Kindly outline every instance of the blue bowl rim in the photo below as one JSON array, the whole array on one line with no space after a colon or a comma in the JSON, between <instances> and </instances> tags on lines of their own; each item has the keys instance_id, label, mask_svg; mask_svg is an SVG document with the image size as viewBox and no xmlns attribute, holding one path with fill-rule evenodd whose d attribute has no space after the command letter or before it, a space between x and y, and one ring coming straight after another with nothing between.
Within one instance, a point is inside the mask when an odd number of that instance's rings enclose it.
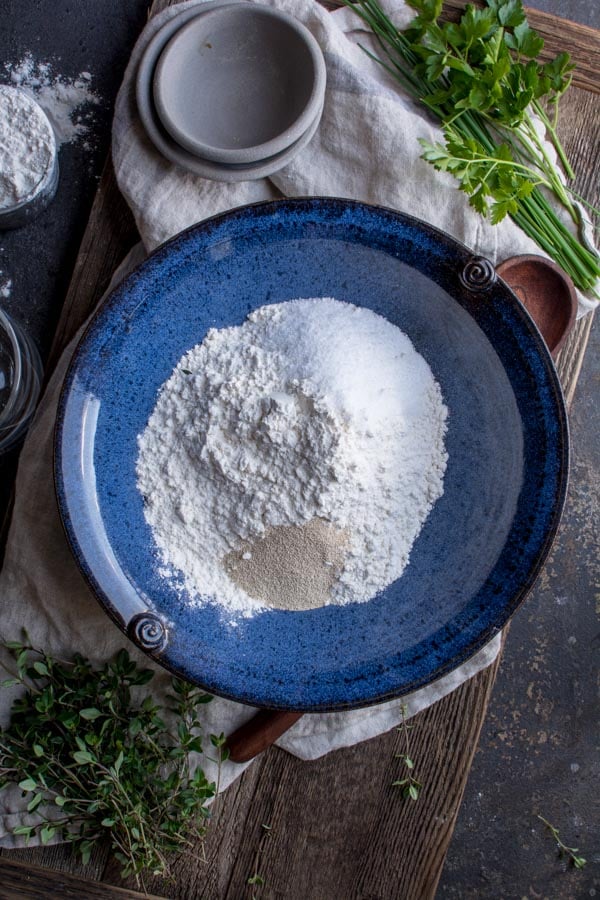
<instances>
[{"instance_id":1,"label":"blue bowl rim","mask_svg":"<svg viewBox=\"0 0 600 900\"><path fill-rule=\"evenodd\" d=\"M457 267L481 258L462 242L424 220L385 206L344 198L320 196L283 198L244 205L197 222L168 239L157 247L117 285L91 315L72 355L61 387L54 430L53 457L54 483L59 515L66 538L78 568L96 600L127 638L131 638L116 607L97 582L83 554L69 516L67 496L59 462L65 410L69 392L87 336L93 330L100 315L118 305L121 293L130 280L194 231L210 231L214 225L246 215L253 210L267 214L282 209L316 209L330 205L347 208L366 209L395 219L434 238L447 247L459 252ZM569 427L563 390L550 353L533 318L509 286L498 275L495 283L500 284L513 304L513 312L527 328L543 361L556 404L560 450L557 484L551 520L535 560L521 582L521 586L503 608L501 615L460 651L440 665L427 676L403 685L401 692L387 691L364 700L329 703L316 703L309 708L292 704L262 703L242 690L234 694L215 689L213 685L195 682L215 695L255 707L275 710L322 713L359 709L397 699L436 682L465 663L490 642L509 621L528 596L552 547L559 527L568 489L570 449ZM175 676L189 680L189 676L169 661L168 655L159 655L143 650L152 659Z\"/></svg>"}]
</instances>

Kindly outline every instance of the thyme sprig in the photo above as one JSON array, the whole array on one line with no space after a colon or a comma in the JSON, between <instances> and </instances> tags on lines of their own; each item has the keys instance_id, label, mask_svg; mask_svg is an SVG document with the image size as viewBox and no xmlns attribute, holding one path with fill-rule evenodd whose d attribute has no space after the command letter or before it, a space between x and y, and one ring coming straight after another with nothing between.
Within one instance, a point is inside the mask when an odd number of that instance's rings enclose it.
<instances>
[{"instance_id":1,"label":"thyme sprig","mask_svg":"<svg viewBox=\"0 0 600 900\"><path fill-rule=\"evenodd\" d=\"M404 765L406 770L405 777L392 782L392 786L400 788L404 798L416 801L422 788L422 784L416 778L414 773L415 765L411 755L409 743L409 730L414 726L408 724L406 720L407 708L404 704L401 708L401 724L396 730L402 734L404 741L404 750L395 754L395 757L400 759Z\"/></svg>"},{"instance_id":2,"label":"thyme sprig","mask_svg":"<svg viewBox=\"0 0 600 900\"><path fill-rule=\"evenodd\" d=\"M579 848L569 847L564 844L559 835L559 830L541 815L538 815L537 818L542 821L546 829L550 834L556 843L559 856L566 857L567 860L574 868L581 869L585 867L587 860L579 855Z\"/></svg>"},{"instance_id":3,"label":"thyme sprig","mask_svg":"<svg viewBox=\"0 0 600 900\"><path fill-rule=\"evenodd\" d=\"M258 900L258 895L254 888L264 887L265 883L265 878L260 873L260 866L266 841L272 837L272 829L270 825L262 823L261 826L261 836L257 850L255 854L254 861L253 871L252 875L247 878L247 885L252 886L251 900Z\"/></svg>"},{"instance_id":4,"label":"thyme sprig","mask_svg":"<svg viewBox=\"0 0 600 900\"><path fill-rule=\"evenodd\" d=\"M453 174L473 208L496 224L507 215L570 275L577 287L598 297L596 285L600 275L600 257L585 241L578 238L559 217L548 197L566 212L578 230L582 224L581 213L573 198L599 212L571 189L567 181L575 176L557 132L559 101L571 83L573 66L567 53L559 53L553 60L542 64L537 58L545 42L528 24L521 0L487 0L483 10L468 5L458 23L440 21L443 0L406 0L418 14L405 31L398 30L376 0L343 0L366 24L378 39L381 56L365 51L391 74L413 98L421 102L441 123L445 141L433 143L421 139L423 158L439 170ZM562 171L550 155L544 138L551 143Z\"/></svg>"},{"instance_id":5,"label":"thyme sprig","mask_svg":"<svg viewBox=\"0 0 600 900\"><path fill-rule=\"evenodd\" d=\"M151 670L138 667L124 648L107 664L97 667L77 653L71 660L60 660L32 646L27 640L3 643L13 658L11 677L1 685L22 685L26 691L13 702L10 725L0 733L0 789L16 783L27 798L27 812L33 814L33 824L23 824L13 831L28 840L36 834L43 845L57 838L69 842L85 864L89 859L95 842L107 838L122 869L123 877L133 875L139 881L144 871L169 877L171 853L186 851L204 835L209 814L207 803L218 789L194 763L194 755L202 752L200 708L212 698L201 690L175 677L166 708L160 708L151 695L142 691L155 674ZM212 736L211 742L218 752L218 763L225 758L224 736Z\"/></svg>"}]
</instances>

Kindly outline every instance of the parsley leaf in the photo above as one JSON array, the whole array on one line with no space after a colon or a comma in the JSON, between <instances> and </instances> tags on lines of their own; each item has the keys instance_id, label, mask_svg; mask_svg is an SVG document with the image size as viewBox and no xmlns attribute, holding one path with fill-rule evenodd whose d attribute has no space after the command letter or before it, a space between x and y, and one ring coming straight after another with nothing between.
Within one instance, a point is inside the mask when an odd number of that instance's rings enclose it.
<instances>
[{"instance_id":1,"label":"parsley leaf","mask_svg":"<svg viewBox=\"0 0 600 900\"><path fill-rule=\"evenodd\" d=\"M412 96L422 103L440 120L445 143L422 141L424 159L440 171L452 173L476 210L496 224L508 215L571 276L577 287L598 296L596 285L600 275L600 256L577 236L582 215L565 181L575 176L556 132L559 99L570 85L573 66L565 51L546 63L538 59L545 42L529 25L521 0L486 0L483 9L468 4L458 23L440 23L441 0L406 0L418 14L405 31L398 30L376 0L343 0L368 25L380 44L385 58L379 60ZM552 203L565 209L576 228L570 230L556 214ZM556 153L562 172L555 166L542 136L543 132Z\"/></svg>"}]
</instances>

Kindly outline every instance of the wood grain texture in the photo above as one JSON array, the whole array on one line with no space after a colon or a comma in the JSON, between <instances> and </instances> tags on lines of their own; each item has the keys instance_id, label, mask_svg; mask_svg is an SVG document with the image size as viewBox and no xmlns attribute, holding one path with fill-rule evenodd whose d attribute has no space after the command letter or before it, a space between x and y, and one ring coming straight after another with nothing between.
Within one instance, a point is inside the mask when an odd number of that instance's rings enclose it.
<instances>
[{"instance_id":1,"label":"wood grain texture","mask_svg":"<svg viewBox=\"0 0 600 900\"><path fill-rule=\"evenodd\" d=\"M132 214L117 187L112 163L109 157L105 165L90 214L52 345L46 369L47 374L53 370L64 347L96 306L111 279L115 269L139 237Z\"/></svg>"},{"instance_id":2,"label":"wood grain texture","mask_svg":"<svg viewBox=\"0 0 600 900\"><path fill-rule=\"evenodd\" d=\"M72 847L66 844L57 844L45 847L22 848L15 850L0 850L0 873L2 863L6 859L25 865L34 865L69 874L77 877L83 880L100 881L107 865L110 850L108 844L99 841L93 848L89 862L85 865L73 854Z\"/></svg>"},{"instance_id":3,"label":"wood grain texture","mask_svg":"<svg viewBox=\"0 0 600 900\"><path fill-rule=\"evenodd\" d=\"M174 884L150 879L148 889L176 900L250 900L253 892L246 880L257 871L265 878L265 886L254 891L259 900L339 900L427 900L434 896L497 671L499 661L413 720L411 746L425 790L417 803L404 802L390 783L401 774L396 754L401 742L397 730L307 764L274 748L259 759L216 801L211 828L204 846L176 861ZM131 217L116 188L111 165L107 164L84 238L55 339L52 361L98 301L115 267L136 238ZM67 848L54 847L34 850L3 852L0 861L0 900L16 897L136 897L107 886L120 883L118 866L101 846L86 869L78 868ZM574 89L564 101L562 135L580 175L578 189L597 202L599 102L592 94ZM572 398L591 323L590 316L578 324L560 355L558 367L568 400ZM49 867L39 875L42 893L31 890L31 864L37 862ZM573 30L581 33L581 26L560 26L563 44L571 41ZM49 868L60 868L83 876L74 880L51 874ZM156 0L153 12L170 5L168 0ZM26 871L7 858L27 861ZM102 877L106 888L88 881Z\"/></svg>"},{"instance_id":4,"label":"wood grain texture","mask_svg":"<svg viewBox=\"0 0 600 900\"><path fill-rule=\"evenodd\" d=\"M574 185L575 190L597 208L600 206L600 180L597 175L600 170L600 102L597 96L573 87L565 98L559 122L559 135L577 175ZM571 406L592 324L592 314L580 319L560 353L557 362L557 367L565 395L567 406Z\"/></svg>"},{"instance_id":5,"label":"wood grain texture","mask_svg":"<svg viewBox=\"0 0 600 900\"><path fill-rule=\"evenodd\" d=\"M594 316L591 314L578 321L560 353L556 363L557 370L560 378L567 407L569 409L573 401L574 396L593 322Z\"/></svg>"},{"instance_id":6,"label":"wood grain texture","mask_svg":"<svg viewBox=\"0 0 600 900\"><path fill-rule=\"evenodd\" d=\"M576 67L573 77L573 85L600 94L600 71L598 65L600 53L600 32L593 28L566 20L554 15L527 7L526 10L529 23L544 39L545 44L540 56L546 62L561 52L568 51ZM444 0L444 18L457 19L465 6L464 0ZM476 2L475 5L484 5Z\"/></svg>"},{"instance_id":7,"label":"wood grain texture","mask_svg":"<svg viewBox=\"0 0 600 900\"><path fill-rule=\"evenodd\" d=\"M0 900L64 900L126 900L163 900L147 893L142 894L136 891L104 885L90 881L85 881L67 874L10 860L3 857L0 861Z\"/></svg>"},{"instance_id":8,"label":"wood grain texture","mask_svg":"<svg viewBox=\"0 0 600 900\"><path fill-rule=\"evenodd\" d=\"M204 849L206 862L181 858L176 869L176 883L170 888L172 900L242 900L253 895L246 880L258 870L266 885L256 892L258 899L281 898L288 900L327 900L368 898L372 900L427 900L434 897L498 666L499 660L447 697L411 720L410 743L424 789L417 803L402 800L392 783L403 771L395 754L403 749L403 737L395 729L377 738L306 763L273 747L252 765L219 801ZM159 893L168 891L167 884L157 879L146 882L149 890ZM114 866L105 872L105 879L116 878ZM261 826L270 825L268 834Z\"/></svg>"}]
</instances>

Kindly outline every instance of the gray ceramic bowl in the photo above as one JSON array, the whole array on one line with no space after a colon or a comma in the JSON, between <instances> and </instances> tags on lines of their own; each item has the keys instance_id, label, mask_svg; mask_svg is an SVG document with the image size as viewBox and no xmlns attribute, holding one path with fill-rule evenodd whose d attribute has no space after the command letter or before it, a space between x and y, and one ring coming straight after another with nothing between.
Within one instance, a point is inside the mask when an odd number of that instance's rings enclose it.
<instances>
[{"instance_id":1,"label":"gray ceramic bowl","mask_svg":"<svg viewBox=\"0 0 600 900\"><path fill-rule=\"evenodd\" d=\"M153 100L152 82L157 61L169 40L185 23L205 14L212 8L234 5L237 0L208 0L208 2L185 9L164 23L148 43L141 57L136 76L136 99L139 115L147 135L157 149L166 159L199 176L229 183L266 177L282 169L312 138L318 127L322 111L320 106L312 123L297 141L285 150L265 160L245 165L223 165L202 158L181 147L169 134L163 126L157 113Z\"/></svg>"},{"instance_id":2,"label":"gray ceramic bowl","mask_svg":"<svg viewBox=\"0 0 600 900\"><path fill-rule=\"evenodd\" d=\"M290 15L265 6L243 2L214 8L193 19L176 31L161 54L154 74L153 91L156 110L165 129L180 146L203 159L226 165L248 165L273 157L296 143L312 124L323 103L326 78L325 64L320 48L308 29Z\"/></svg>"}]
</instances>

